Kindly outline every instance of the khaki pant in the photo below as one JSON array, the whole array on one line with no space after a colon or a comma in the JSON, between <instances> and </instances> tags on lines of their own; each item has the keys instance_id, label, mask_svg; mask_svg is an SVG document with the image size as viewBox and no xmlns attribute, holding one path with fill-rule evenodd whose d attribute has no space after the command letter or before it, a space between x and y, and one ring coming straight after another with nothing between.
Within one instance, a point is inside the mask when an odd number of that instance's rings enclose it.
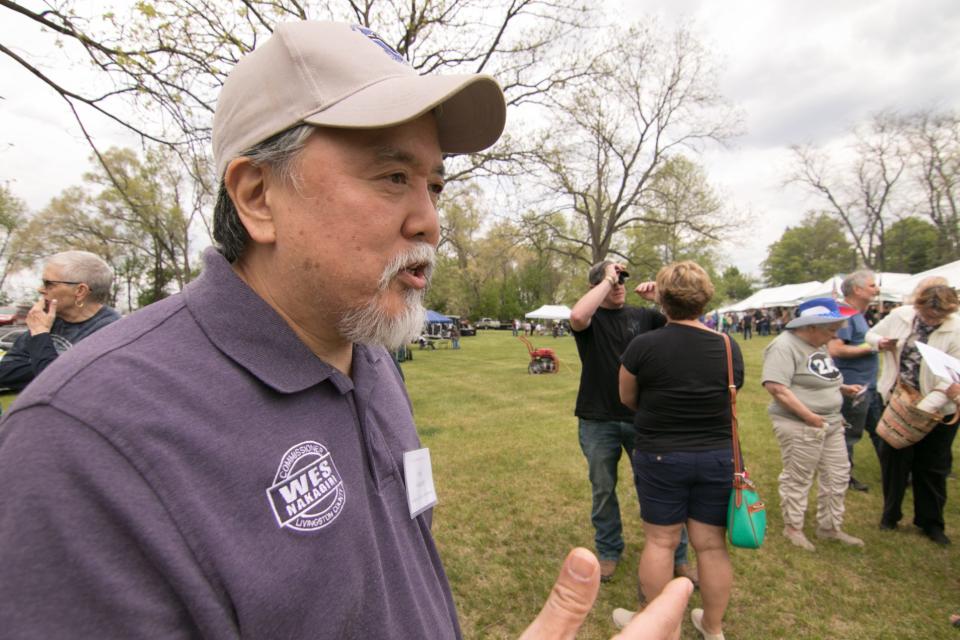
<instances>
[{"instance_id":1,"label":"khaki pant","mask_svg":"<svg viewBox=\"0 0 960 640\"><path fill-rule=\"evenodd\" d=\"M834 530L841 527L844 511L844 499L850 476L850 465L847 455L842 422L839 418L823 429L811 427L800 421L778 416L771 416L774 432L780 444L783 469L778 479L782 513L785 526L802 529L810 490L815 474L819 474L819 488L817 500L817 522L820 529Z\"/></svg>"}]
</instances>

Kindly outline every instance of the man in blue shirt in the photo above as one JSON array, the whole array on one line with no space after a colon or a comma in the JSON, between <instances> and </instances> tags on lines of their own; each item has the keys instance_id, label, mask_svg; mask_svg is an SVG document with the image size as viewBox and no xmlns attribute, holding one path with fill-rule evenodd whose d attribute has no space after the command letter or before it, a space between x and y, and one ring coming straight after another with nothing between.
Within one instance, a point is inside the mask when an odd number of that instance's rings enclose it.
<instances>
[{"instance_id":1,"label":"man in blue shirt","mask_svg":"<svg viewBox=\"0 0 960 640\"><path fill-rule=\"evenodd\" d=\"M848 321L837 333L837 337L828 343L828 351L842 373L845 384L863 384L866 391L854 397L844 396L841 413L848 426L845 433L846 446L851 465L850 488L859 491L868 491L868 485L857 480L853 474L853 447L861 439L865 426L872 438L882 403L876 388L878 368L878 358L875 350L864 341L869 327L864 314L869 304L879 293L875 275L871 270L860 270L846 276L841 283L841 292L844 297L841 312L848 317Z\"/></svg>"}]
</instances>

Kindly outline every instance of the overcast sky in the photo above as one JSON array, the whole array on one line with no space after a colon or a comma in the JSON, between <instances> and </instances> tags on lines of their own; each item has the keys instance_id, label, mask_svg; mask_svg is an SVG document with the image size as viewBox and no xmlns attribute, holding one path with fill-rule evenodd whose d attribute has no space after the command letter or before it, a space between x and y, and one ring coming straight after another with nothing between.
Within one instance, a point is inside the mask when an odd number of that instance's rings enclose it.
<instances>
[{"instance_id":1,"label":"overcast sky","mask_svg":"<svg viewBox=\"0 0 960 640\"><path fill-rule=\"evenodd\" d=\"M849 129L879 110L891 108L907 112L923 108L956 110L960 104L960 3L955 0L725 0L644 0L625 3L624 16L657 15L666 28L685 18L693 21L694 30L722 61L721 93L744 111L746 132L727 149L712 149L702 158L712 182L736 209L750 213L753 222L727 250L726 259L741 270L758 275L769 244L819 202L798 188L782 186L789 167L789 145L799 143L841 146ZM90 152L64 102L5 56L0 57L0 178L35 211L42 208L65 187L80 183ZM5 10L0 21L0 42L19 44L35 57L39 39L25 32L36 27ZM92 129L102 144L134 144L115 127L100 121Z\"/></svg>"},{"instance_id":2,"label":"overcast sky","mask_svg":"<svg viewBox=\"0 0 960 640\"><path fill-rule=\"evenodd\" d=\"M955 0L808 0L799 3L785 0L648 0L632 11L658 15L668 25L686 18L693 19L696 33L716 51L723 63L721 93L744 110L746 131L729 150L715 149L704 158L712 182L728 196L735 207L752 213L752 223L728 250L727 258L742 270L758 274L769 244L777 240L787 225L795 225L807 210L823 205L798 187L782 185L790 167L790 144L807 143L839 149L847 143L849 129L884 108L908 112L926 108L956 110L960 104L960 3Z\"/></svg>"}]
</instances>

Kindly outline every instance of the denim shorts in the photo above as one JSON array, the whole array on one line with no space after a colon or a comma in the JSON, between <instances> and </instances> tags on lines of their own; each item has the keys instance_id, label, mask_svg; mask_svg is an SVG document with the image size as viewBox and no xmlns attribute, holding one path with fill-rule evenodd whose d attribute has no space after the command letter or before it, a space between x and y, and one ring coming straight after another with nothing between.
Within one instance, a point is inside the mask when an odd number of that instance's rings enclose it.
<instances>
[{"instance_id":1,"label":"denim shorts","mask_svg":"<svg viewBox=\"0 0 960 640\"><path fill-rule=\"evenodd\" d=\"M658 525L668 525L682 523L689 519L715 526L726 526L727 511L733 476L733 453L731 448L717 450L684 452L652 453L635 450L632 458L637 492L640 504L641 518L646 522Z\"/></svg>"}]
</instances>

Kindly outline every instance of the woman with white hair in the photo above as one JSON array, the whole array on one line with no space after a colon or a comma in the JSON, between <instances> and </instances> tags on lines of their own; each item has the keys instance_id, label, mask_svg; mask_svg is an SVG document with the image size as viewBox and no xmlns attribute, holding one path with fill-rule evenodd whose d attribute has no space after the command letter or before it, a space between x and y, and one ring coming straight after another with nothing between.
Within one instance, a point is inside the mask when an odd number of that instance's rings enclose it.
<instances>
[{"instance_id":1,"label":"woman with white hair","mask_svg":"<svg viewBox=\"0 0 960 640\"><path fill-rule=\"evenodd\" d=\"M19 392L61 354L79 341L120 318L119 314L104 303L109 299L114 274L107 263L93 253L82 251L65 251L49 257L44 264L41 285L37 290L41 296L28 312L26 320L27 331L16 340L13 346L0 360L0 386Z\"/></svg>"}]
</instances>

